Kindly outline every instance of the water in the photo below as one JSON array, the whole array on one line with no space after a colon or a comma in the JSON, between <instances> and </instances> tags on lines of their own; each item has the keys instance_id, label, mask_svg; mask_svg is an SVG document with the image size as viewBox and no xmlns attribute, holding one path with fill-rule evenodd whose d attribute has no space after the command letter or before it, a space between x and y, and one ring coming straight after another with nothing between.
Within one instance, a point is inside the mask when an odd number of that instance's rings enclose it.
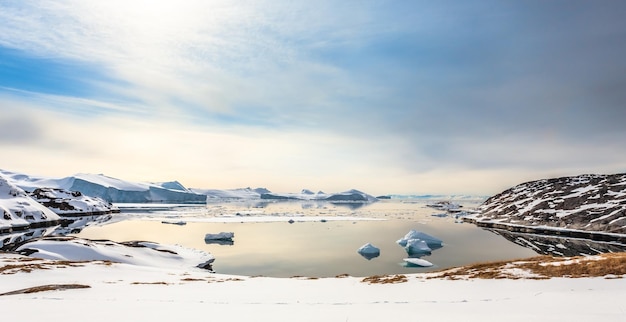
<instances>
[{"instance_id":1,"label":"water","mask_svg":"<svg viewBox=\"0 0 626 322\"><path fill-rule=\"evenodd\" d=\"M289 277L293 276L326 277L348 274L354 276L424 272L479 262L522 258L537 255L532 250L510 242L496 234L465 223L460 223L453 217L439 217L431 216L442 212L426 207L424 203L390 200L367 205L306 202L271 202L215 203L204 206L148 205L134 205L115 216L118 221L107 225L86 227L77 236L95 239L110 239L116 241L145 240L168 244L177 244L210 252L217 258L213 267L217 273L256 276ZM444 241L444 246L421 258L435 264L431 268L407 267L402 259L408 257L406 251L395 242L412 229L424 232ZM204 240L205 233L235 232L234 245L207 244ZM366 243L371 243L382 251L379 257L368 260L358 254L357 249ZM185 221L186 225L162 224L161 220L172 221ZM356 216L369 220L355 220ZM296 220L291 225L289 219Z\"/></svg>"}]
</instances>

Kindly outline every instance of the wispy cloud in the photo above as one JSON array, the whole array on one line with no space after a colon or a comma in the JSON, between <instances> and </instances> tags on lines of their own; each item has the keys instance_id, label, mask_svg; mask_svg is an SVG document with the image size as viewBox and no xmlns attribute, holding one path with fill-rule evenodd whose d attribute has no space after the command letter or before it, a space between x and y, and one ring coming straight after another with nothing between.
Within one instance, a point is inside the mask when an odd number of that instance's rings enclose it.
<instances>
[{"instance_id":1,"label":"wispy cloud","mask_svg":"<svg viewBox=\"0 0 626 322\"><path fill-rule=\"evenodd\" d=\"M626 151L618 145L626 136L622 123L626 120L624 67L626 22L622 19L626 6L620 2L550 1L501 2L415 1L396 3L380 1L126 1L91 2L68 0L0 3L0 55L11 58L15 66L0 65L2 70L31 75L21 83L14 77L0 77L0 123L23 124L20 136L33 140L48 136L63 140L27 117L43 113L72 132L99 129L89 140L68 139L66 155L80 155L85 147L102 146L134 155L137 161L118 165L139 167L151 158L164 158L173 177L211 163L210 172L230 174L231 182L242 182L254 176L272 177L282 172L311 181L357 181L369 175L389 189L424 190L419 182L428 182L433 188L435 173L451 181L450 190L462 185L456 178L494 177L507 173L513 185L518 178L549 173L606 172L625 171ZM162 151L179 150L177 142L186 142L180 158L194 164L177 170L175 158ZM98 167L117 158L109 154L86 160ZM23 106L23 113L17 116L6 116L11 106ZM12 136L4 133L0 142L16 142Z\"/></svg>"}]
</instances>

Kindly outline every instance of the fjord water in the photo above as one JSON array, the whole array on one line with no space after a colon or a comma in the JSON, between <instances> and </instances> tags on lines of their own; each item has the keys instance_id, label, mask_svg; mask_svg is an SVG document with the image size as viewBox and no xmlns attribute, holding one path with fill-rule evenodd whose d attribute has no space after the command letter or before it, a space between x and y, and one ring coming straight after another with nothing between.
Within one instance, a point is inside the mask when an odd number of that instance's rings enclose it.
<instances>
[{"instance_id":1,"label":"fjord water","mask_svg":"<svg viewBox=\"0 0 626 322\"><path fill-rule=\"evenodd\" d=\"M121 221L107 225L86 227L78 236L95 239L110 239L116 241L145 240L168 244L176 244L209 252L216 257L213 267L217 273L255 276L289 277L293 276L328 277L343 274L358 276L422 272L486 261L515 259L537 255L533 251L510 242L495 234L466 223L461 223L452 216L443 217L431 216L442 212L425 206L423 202L389 200L366 205L356 204L335 204L323 202L215 203L199 206L159 206L122 208ZM395 242L412 229L418 230L443 240L443 247L422 258L434 264L434 267L406 267L402 259L408 257L406 251ZM205 233L234 232L235 236L233 245L207 244L204 239ZM379 257L368 260L357 253L357 248L369 242L381 250ZM185 221L185 225L164 224L160 221L178 222ZM276 221L265 222L267 216L272 216ZM353 217L359 217L368 220L357 220Z\"/></svg>"}]
</instances>

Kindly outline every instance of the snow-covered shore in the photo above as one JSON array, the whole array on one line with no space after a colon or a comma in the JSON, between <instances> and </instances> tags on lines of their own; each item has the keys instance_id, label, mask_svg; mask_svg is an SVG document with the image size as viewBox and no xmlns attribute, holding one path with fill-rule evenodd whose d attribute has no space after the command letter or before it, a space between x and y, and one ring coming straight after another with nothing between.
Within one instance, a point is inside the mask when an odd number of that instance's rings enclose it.
<instances>
[{"instance_id":1,"label":"snow-covered shore","mask_svg":"<svg viewBox=\"0 0 626 322\"><path fill-rule=\"evenodd\" d=\"M0 293L45 285L81 285L86 288L50 291L0 296L3 319L9 321L20 319L54 321L66 321L78 317L95 321L156 321L224 319L231 321L378 321L401 320L468 321L519 321L538 320L543 321L586 320L623 321L626 316L626 306L623 301L626 291L626 280L622 278L591 277L585 278L517 279L428 279L429 274L407 275L402 283L370 284L357 277L342 277L321 279L248 277L220 275L194 268L161 268L99 261L78 263L34 259L4 253L0 258ZM519 276L528 276L520 269Z\"/></svg>"}]
</instances>

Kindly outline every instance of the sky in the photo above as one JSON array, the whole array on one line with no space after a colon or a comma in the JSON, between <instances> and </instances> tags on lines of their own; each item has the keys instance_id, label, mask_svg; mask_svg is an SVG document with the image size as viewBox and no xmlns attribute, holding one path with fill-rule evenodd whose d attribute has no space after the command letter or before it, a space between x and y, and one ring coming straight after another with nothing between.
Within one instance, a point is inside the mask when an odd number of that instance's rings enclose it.
<instances>
[{"instance_id":1,"label":"sky","mask_svg":"<svg viewBox=\"0 0 626 322\"><path fill-rule=\"evenodd\" d=\"M626 173L626 1L533 0L525 1L350 1L212 1L208 0L10 1L0 1L0 169L37 175L63 177L76 173L98 173L133 181L179 181L188 187L224 189L262 186L276 192L297 192L304 188L336 193L353 188L374 194L422 194L427 193L491 195L525 181L564 175Z\"/></svg>"}]
</instances>

